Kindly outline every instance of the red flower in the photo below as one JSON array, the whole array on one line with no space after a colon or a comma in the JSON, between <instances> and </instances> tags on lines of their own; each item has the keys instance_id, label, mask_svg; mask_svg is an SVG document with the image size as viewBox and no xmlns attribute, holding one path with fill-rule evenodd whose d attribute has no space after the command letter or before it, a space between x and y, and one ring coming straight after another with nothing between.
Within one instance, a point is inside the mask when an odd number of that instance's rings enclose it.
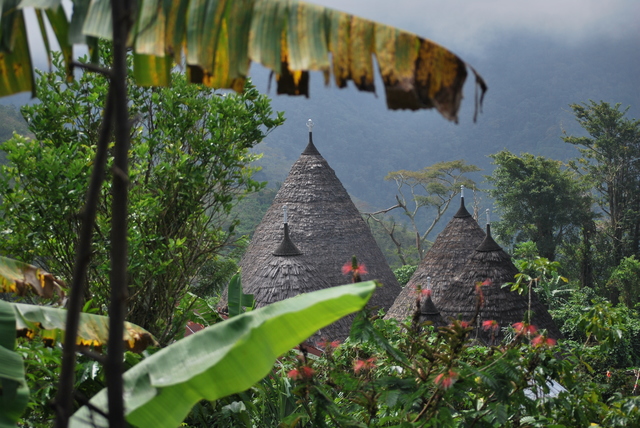
<instances>
[{"instance_id":1,"label":"red flower","mask_svg":"<svg viewBox=\"0 0 640 428\"><path fill-rule=\"evenodd\" d=\"M551 338L548 338L542 335L539 335L532 339L531 343L535 346L546 346L550 347L555 345L556 344L556 340Z\"/></svg>"},{"instance_id":2,"label":"red flower","mask_svg":"<svg viewBox=\"0 0 640 428\"><path fill-rule=\"evenodd\" d=\"M610 378L612 376L610 371L607 371L606 374L607 377Z\"/></svg>"},{"instance_id":3,"label":"red flower","mask_svg":"<svg viewBox=\"0 0 640 428\"><path fill-rule=\"evenodd\" d=\"M470 326L470 323L466 321L462 321L461 320L460 325L462 328L466 328Z\"/></svg>"},{"instance_id":4,"label":"red flower","mask_svg":"<svg viewBox=\"0 0 640 428\"><path fill-rule=\"evenodd\" d=\"M422 288L418 285L416 285L415 290L416 295L420 297L430 297L432 294L432 290L429 288Z\"/></svg>"},{"instance_id":5,"label":"red flower","mask_svg":"<svg viewBox=\"0 0 640 428\"><path fill-rule=\"evenodd\" d=\"M367 274L368 272L365 265L363 264L359 264L354 268L352 262L346 262L342 267L342 272L345 276L351 273L360 274Z\"/></svg>"},{"instance_id":6,"label":"red flower","mask_svg":"<svg viewBox=\"0 0 640 428\"><path fill-rule=\"evenodd\" d=\"M499 325L496 320L487 320L482 323L483 330L488 331L490 330L494 332L494 333L498 331L500 326Z\"/></svg>"},{"instance_id":7,"label":"red flower","mask_svg":"<svg viewBox=\"0 0 640 428\"><path fill-rule=\"evenodd\" d=\"M537 332L537 328L533 325L526 323L523 322L513 323L513 327L516 331L518 335L524 334L529 335L534 334Z\"/></svg>"},{"instance_id":8,"label":"red flower","mask_svg":"<svg viewBox=\"0 0 640 428\"><path fill-rule=\"evenodd\" d=\"M450 370L446 373L442 373L437 376L434 380L435 384L439 387L446 389L450 388L456 380L458 376L458 374L452 370Z\"/></svg>"},{"instance_id":9,"label":"red flower","mask_svg":"<svg viewBox=\"0 0 640 428\"><path fill-rule=\"evenodd\" d=\"M311 367L307 366L301 366L300 368L291 370L287 374L288 377L294 380L298 380L311 379L315 373L315 372Z\"/></svg>"},{"instance_id":10,"label":"red flower","mask_svg":"<svg viewBox=\"0 0 640 428\"><path fill-rule=\"evenodd\" d=\"M360 371L365 370L369 371L377 367L375 363L376 357L372 357L366 360L356 360L354 363L354 371L357 375Z\"/></svg>"},{"instance_id":11,"label":"red flower","mask_svg":"<svg viewBox=\"0 0 640 428\"><path fill-rule=\"evenodd\" d=\"M329 343L326 339L322 339L322 340L318 342L318 346L325 349L333 349L337 348L340 344L340 340L335 340Z\"/></svg>"}]
</instances>

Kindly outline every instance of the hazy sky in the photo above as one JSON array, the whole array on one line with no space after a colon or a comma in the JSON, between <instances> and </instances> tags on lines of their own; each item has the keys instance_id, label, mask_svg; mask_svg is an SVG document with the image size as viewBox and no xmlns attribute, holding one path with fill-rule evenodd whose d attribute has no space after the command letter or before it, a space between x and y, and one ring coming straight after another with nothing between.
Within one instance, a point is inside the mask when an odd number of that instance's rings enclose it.
<instances>
[{"instance_id":1,"label":"hazy sky","mask_svg":"<svg viewBox=\"0 0 640 428\"><path fill-rule=\"evenodd\" d=\"M582 43L592 37L621 38L635 37L640 42L640 1L636 0L316 0L312 2L411 31L441 44L460 54L476 51L486 45L511 32L545 35L567 43Z\"/></svg>"}]
</instances>

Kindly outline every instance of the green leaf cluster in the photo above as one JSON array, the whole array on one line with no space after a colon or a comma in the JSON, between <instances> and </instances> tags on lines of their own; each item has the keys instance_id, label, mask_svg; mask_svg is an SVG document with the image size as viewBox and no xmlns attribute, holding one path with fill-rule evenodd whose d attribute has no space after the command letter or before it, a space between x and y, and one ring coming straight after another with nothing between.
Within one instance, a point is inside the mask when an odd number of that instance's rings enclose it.
<instances>
[{"instance_id":1,"label":"green leaf cluster","mask_svg":"<svg viewBox=\"0 0 640 428\"><path fill-rule=\"evenodd\" d=\"M175 305L198 279L200 269L215 259L224 246L235 240L234 231L237 224L231 213L233 205L245 195L264 187L252 178L255 169L249 166L256 157L248 151L284 120L281 113L274 114L267 99L248 83L243 94L236 95L188 84L184 75L176 74L170 88L140 88L129 82L131 132L129 212L129 284L128 319L151 330L161 342L168 342L175 332L172 321ZM40 103L25 106L22 111L35 138L16 137L2 144L9 163L0 170L0 253L42 266L68 281L71 276L82 216L82 208L102 121L102 111L107 96L108 82L105 77L86 72L72 82L67 82L60 56L54 54L53 73L40 73L37 83ZM109 270L111 184L108 178L102 187L87 279L88 294L99 311L104 311L109 294ZM110 54L108 46L104 43L102 58L108 64Z\"/></svg>"}]
</instances>

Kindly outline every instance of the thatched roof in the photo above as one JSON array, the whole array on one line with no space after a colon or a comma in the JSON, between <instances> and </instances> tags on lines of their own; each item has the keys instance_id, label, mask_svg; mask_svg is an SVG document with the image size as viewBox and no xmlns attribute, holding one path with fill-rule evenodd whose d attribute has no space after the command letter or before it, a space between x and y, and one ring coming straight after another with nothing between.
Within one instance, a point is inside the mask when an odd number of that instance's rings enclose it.
<instances>
[{"instance_id":1,"label":"thatched roof","mask_svg":"<svg viewBox=\"0 0 640 428\"><path fill-rule=\"evenodd\" d=\"M485 234L464 206L464 197L461 197L461 204L458 211L438 236L409 281L397 298L385 317L403 320L412 315L415 310L416 288L424 289L430 276L433 286L432 300L439 310L438 300L441 290L447 288L456 275L461 272L467 260L484 239Z\"/></svg>"},{"instance_id":2,"label":"thatched roof","mask_svg":"<svg viewBox=\"0 0 640 428\"><path fill-rule=\"evenodd\" d=\"M510 287L501 288L504 283L513 282L518 271L511 261L510 256L492 239L488 224L486 238L478 247L468 259L463 270L456 275L445 288L440 290L438 297L434 301L444 319L458 318L465 321L471 321L475 313L478 299L477 285L489 279L492 284L481 286L483 299L483 303L475 326L474 337L485 343L491 343L491 332L483 330L482 323L489 320L495 320L502 328L524 320L526 312L529 308L529 302L528 295L523 295L510 291ZM546 309L532 292L531 305L532 316L531 323L539 329L547 329L550 338L558 339L561 334ZM494 340L499 341L503 335L499 330Z\"/></svg>"},{"instance_id":3,"label":"thatched roof","mask_svg":"<svg viewBox=\"0 0 640 428\"><path fill-rule=\"evenodd\" d=\"M384 285L374 293L369 305L388 309L400 291L400 287L366 224L333 170L315 147L310 131L308 145L291 169L269 209L256 229L251 242L240 264L242 271L242 284L245 293L254 294L259 306L306 292L350 282L350 277L342 275L341 268L355 255L359 263L364 264L369 273L362 275L362 280L377 279ZM302 255L276 255L284 237L282 209L286 204L288 212L289 239ZM343 339L348 336L350 322L338 322L321 332L328 340Z\"/></svg>"}]
</instances>

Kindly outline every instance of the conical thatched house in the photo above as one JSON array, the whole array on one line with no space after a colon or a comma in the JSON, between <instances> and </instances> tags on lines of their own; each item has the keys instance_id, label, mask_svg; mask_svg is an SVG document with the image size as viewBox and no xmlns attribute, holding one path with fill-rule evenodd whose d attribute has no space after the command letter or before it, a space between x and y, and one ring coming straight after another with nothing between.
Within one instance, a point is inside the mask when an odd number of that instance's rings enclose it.
<instances>
[{"instance_id":1,"label":"conical thatched house","mask_svg":"<svg viewBox=\"0 0 640 428\"><path fill-rule=\"evenodd\" d=\"M333 170L314 146L310 129L308 145L291 169L269 209L256 229L249 247L240 264L242 271L242 283L245 293L253 293L259 307L300 293L349 283L351 278L342 274L342 266L355 255L359 263L365 265L369 273L362 275L362 280L377 279L383 284L374 294L368 305L388 309L401 289L368 227ZM322 335L331 340L347 338L351 321L342 320L324 329ZM284 245L283 239L285 233L299 253L288 255L277 250ZM286 225L288 230L284 231L282 210L285 205L288 211Z\"/></svg>"},{"instance_id":2,"label":"conical thatched house","mask_svg":"<svg viewBox=\"0 0 640 428\"><path fill-rule=\"evenodd\" d=\"M416 308L416 288L425 289L430 277L432 282L432 298L436 308L440 309L438 305L441 290L446 289L453 280L455 276L461 274L467 260L484 239L485 234L465 207L463 194L462 196L460 208L444 229L438 236L432 246L428 251L410 280L396 299L385 318L394 318L401 321L412 315Z\"/></svg>"},{"instance_id":3,"label":"conical thatched house","mask_svg":"<svg viewBox=\"0 0 640 428\"><path fill-rule=\"evenodd\" d=\"M488 223L486 237L469 258L462 272L454 277L447 287L441 289L438 297L434 302L444 319L458 318L469 322L475 314L479 294L477 285L486 281L491 283L480 287L483 302L479 314L473 336L483 342L489 344L492 340L492 331L483 329L483 322L491 320L496 321L500 327L505 327L524 320L526 312L530 309L532 314L530 323L540 329L546 329L550 338L559 339L561 334L547 310L532 292L530 303L528 294L523 295L510 291L510 287L501 287L508 282L513 282L518 271L511 261L510 257L491 237L490 225ZM499 329L495 334L495 341L502 340L502 334Z\"/></svg>"}]
</instances>

